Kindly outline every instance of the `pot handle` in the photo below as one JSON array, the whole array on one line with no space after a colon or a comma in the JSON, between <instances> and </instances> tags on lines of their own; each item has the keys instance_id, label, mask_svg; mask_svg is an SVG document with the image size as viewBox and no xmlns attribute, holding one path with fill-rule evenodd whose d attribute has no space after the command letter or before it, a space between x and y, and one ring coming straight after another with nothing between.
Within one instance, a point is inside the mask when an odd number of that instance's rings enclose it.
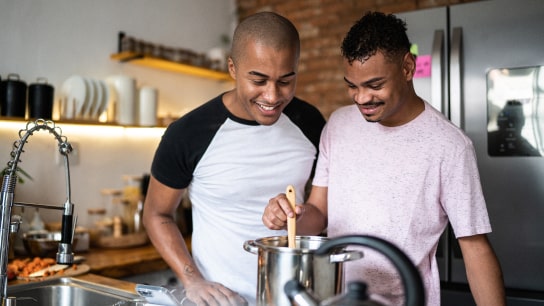
<instances>
[{"instance_id":1,"label":"pot handle","mask_svg":"<svg viewBox=\"0 0 544 306\"><path fill-rule=\"evenodd\" d=\"M48 82L47 78L43 77L38 77L36 81L37 84L47 84Z\"/></svg>"},{"instance_id":2,"label":"pot handle","mask_svg":"<svg viewBox=\"0 0 544 306\"><path fill-rule=\"evenodd\" d=\"M254 240L248 240L244 242L243 247L246 251L254 254L258 254L258 248L256 245Z\"/></svg>"},{"instance_id":3,"label":"pot handle","mask_svg":"<svg viewBox=\"0 0 544 306\"><path fill-rule=\"evenodd\" d=\"M356 260L364 257L364 253L360 251L348 251L341 253L328 255L330 256L330 262L333 263L344 262Z\"/></svg>"},{"instance_id":4,"label":"pot handle","mask_svg":"<svg viewBox=\"0 0 544 306\"><path fill-rule=\"evenodd\" d=\"M9 73L7 79L8 80L14 80L19 81L20 79L20 78L19 74L13 73Z\"/></svg>"},{"instance_id":5,"label":"pot handle","mask_svg":"<svg viewBox=\"0 0 544 306\"><path fill-rule=\"evenodd\" d=\"M351 245L359 245L369 247L385 255L394 265L400 274L406 295L405 305L410 306L415 306L424 305L425 301L425 295L424 288L421 276L418 270L407 255L401 251L398 247L383 239L374 236L352 235L346 235L327 241L316 250L316 255L325 255L335 248Z\"/></svg>"}]
</instances>

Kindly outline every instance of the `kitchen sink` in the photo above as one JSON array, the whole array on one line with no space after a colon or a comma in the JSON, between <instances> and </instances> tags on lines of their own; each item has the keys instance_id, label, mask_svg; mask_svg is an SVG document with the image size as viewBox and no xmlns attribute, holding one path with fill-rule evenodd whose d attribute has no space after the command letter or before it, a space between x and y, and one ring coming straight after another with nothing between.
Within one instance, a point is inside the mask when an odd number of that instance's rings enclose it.
<instances>
[{"instance_id":1,"label":"kitchen sink","mask_svg":"<svg viewBox=\"0 0 544 306\"><path fill-rule=\"evenodd\" d=\"M145 305L140 296L136 293L102 285L96 283L70 277L64 277L37 282L8 286L7 293L9 297L17 297L16 306L23 306L98 306L136 306Z\"/></svg>"}]
</instances>

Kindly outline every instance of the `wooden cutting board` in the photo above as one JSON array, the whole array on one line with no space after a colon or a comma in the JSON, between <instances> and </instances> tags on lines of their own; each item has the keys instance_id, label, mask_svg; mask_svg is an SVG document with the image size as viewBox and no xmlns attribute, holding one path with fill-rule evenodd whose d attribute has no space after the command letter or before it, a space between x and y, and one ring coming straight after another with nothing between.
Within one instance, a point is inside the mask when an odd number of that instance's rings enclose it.
<instances>
[{"instance_id":1,"label":"wooden cutting board","mask_svg":"<svg viewBox=\"0 0 544 306\"><path fill-rule=\"evenodd\" d=\"M58 278L65 277L75 276L84 274L90 271L90 267L86 264L78 264L68 268L53 275L48 276L44 277L24 277L18 276L17 279L25 280L30 281L40 281Z\"/></svg>"}]
</instances>

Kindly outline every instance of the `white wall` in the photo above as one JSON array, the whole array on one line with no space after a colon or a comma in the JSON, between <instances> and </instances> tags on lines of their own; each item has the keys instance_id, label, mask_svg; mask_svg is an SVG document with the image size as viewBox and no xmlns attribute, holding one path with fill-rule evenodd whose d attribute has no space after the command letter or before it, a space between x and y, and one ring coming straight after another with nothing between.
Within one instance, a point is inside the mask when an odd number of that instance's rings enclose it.
<instances>
[{"instance_id":1,"label":"white wall","mask_svg":"<svg viewBox=\"0 0 544 306\"><path fill-rule=\"evenodd\" d=\"M100 79L115 74L125 74L135 77L139 86L148 85L157 87L159 91L159 116L170 114L177 117L229 88L233 84L149 69L110 61L109 55L117 51L117 33L122 30L128 35L159 44L204 52L221 44L220 37L225 34L230 36L236 21L234 0L30 0L0 0L0 75L4 80L9 73L17 73L28 85L40 77L45 77L55 88L55 102L59 99L58 91L65 79L74 74ZM148 172L153 154L163 129L145 129L105 128L89 126L77 126L58 123L70 142L76 142L79 148L79 163L71 166L72 186L72 198L81 221L85 222L86 208L97 205L101 201L100 190L104 188L121 188L123 174L139 175ZM61 204L65 201L64 169L55 164L56 142L51 135L42 132L31 137L25 148L20 165L34 177L33 181L17 185L16 201ZM0 122L0 164L2 168L8 160L12 142L18 139L18 130L24 128L24 122ZM44 218L49 222L58 220L56 212L44 212Z\"/></svg>"}]
</instances>

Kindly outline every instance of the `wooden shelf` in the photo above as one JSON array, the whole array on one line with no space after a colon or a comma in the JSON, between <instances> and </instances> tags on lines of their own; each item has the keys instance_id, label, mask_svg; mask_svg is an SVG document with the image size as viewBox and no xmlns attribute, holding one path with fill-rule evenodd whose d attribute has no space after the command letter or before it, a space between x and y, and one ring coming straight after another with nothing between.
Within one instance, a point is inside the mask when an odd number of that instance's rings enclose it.
<instances>
[{"instance_id":1,"label":"wooden shelf","mask_svg":"<svg viewBox=\"0 0 544 306\"><path fill-rule=\"evenodd\" d=\"M68 124L73 125L98 126L109 127L132 128L161 128L163 129L167 126L163 125L150 126L128 125L121 125L114 122L105 122L81 120L65 119L59 120L51 120L57 125L64 125ZM22 125L26 124L26 123L34 121L36 119L28 119L16 117L12 117L0 116L0 122L10 122L19 123Z\"/></svg>"},{"instance_id":2,"label":"wooden shelf","mask_svg":"<svg viewBox=\"0 0 544 306\"><path fill-rule=\"evenodd\" d=\"M140 66L158 69L195 76L217 80L224 81L232 81L232 79L228 73L195 66L179 63L131 52L123 52L114 54L109 57L120 62L126 62Z\"/></svg>"}]
</instances>

